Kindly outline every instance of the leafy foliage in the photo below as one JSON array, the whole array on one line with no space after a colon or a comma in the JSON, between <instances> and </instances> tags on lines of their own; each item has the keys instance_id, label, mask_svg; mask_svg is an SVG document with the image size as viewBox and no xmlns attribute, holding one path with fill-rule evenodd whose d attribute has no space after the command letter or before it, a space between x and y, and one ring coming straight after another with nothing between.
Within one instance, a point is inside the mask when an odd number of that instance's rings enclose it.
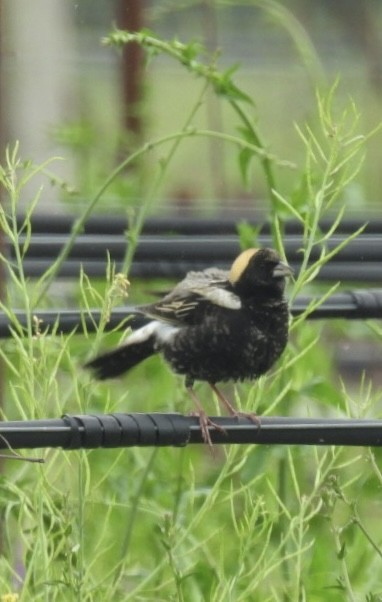
<instances>
[{"instance_id":1,"label":"leafy foliage","mask_svg":"<svg viewBox=\"0 0 382 602\"><path fill-rule=\"evenodd\" d=\"M0 599L38 601L169 600L188 601L361 600L377 600L382 597L381 563L382 559L379 492L382 482L379 450L334 448L298 448L247 446L222 446L213 457L203 445L198 448L68 451L36 450L31 457L46 459L45 465L8 461L0 485L2 508L2 551L0 569ZM165 177L179 140L205 135L190 128L192 114L182 131L148 143L124 160L107 178L76 221L66 246L53 266L39 281L27 281L22 262L31 237L31 217L39 198L32 202L20 230L15 219L24 185L37 174L45 174L47 166L21 162L17 148L8 151L0 176L6 203L0 207L0 224L15 252L15 264L0 256L10 280L6 297L0 305L12 321L12 338L0 350L7 372L5 420L55 416L68 412L79 413L123 411L189 410L189 404L176 378L155 358L137 369L125 382L96 384L79 367L104 342L103 329L115 301L130 292L125 274L117 276L109 264L104 282L96 282L82 274L74 295L85 317L96 303L104 312L96 336L48 336L32 316L36 305L53 303L49 288L85 222L109 185L138 157L169 141L173 145L158 169L158 174L129 233L133 251L153 196ZM162 41L146 30L137 34L115 31L106 42L119 45L134 41L142 44L151 56L164 51L207 82L233 108L240 122L237 136L225 135L226 141L237 145L239 166L245 180L252 160L259 159L269 186L269 204L275 244L283 250L283 225L288 218L297 219L303 226L302 266L290 293L291 298L312 286L320 269L341 247L328 251L326 243L346 213L343 192L361 164L359 157L369 136L357 135L357 114L354 109L337 111L334 88L317 98L319 128L296 126L306 153L306 163L300 169L293 192L287 197L278 189L274 173L277 162L261 141L253 121L242 108L254 104L232 81L233 71L219 72L216 66L199 62L198 56L205 52L197 45ZM362 381L358 391L350 390L335 377L324 326L304 322L312 306L293 323L290 347L273 373L254 384L240 385L230 390L242 407L261 413L367 415L376 413L378 392ZM329 234L319 230L320 218L330 210L337 211ZM243 223L240 232L243 247L252 244L258 233ZM22 307L28 315L27 328L22 327L12 309ZM319 260L311 264L312 250L320 248ZM27 234L23 249L17 244L21 231ZM319 304L335 289L323 291ZM132 253L125 261L126 271L133 258ZM108 340L121 336L113 332ZM200 394L208 395L202 384ZM377 337L381 329L373 326Z\"/></svg>"}]
</instances>

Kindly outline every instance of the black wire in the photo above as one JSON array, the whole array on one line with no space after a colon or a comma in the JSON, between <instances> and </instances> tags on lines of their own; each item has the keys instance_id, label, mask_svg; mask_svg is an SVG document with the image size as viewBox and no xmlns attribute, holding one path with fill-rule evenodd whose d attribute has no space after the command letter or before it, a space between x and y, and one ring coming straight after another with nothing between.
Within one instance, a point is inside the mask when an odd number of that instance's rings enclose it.
<instances>
[{"instance_id":1,"label":"black wire","mask_svg":"<svg viewBox=\"0 0 382 602\"><path fill-rule=\"evenodd\" d=\"M238 235L228 235L224 236L220 235L160 235L141 235L134 254L134 260L138 262L152 262L158 259L165 261L206 262L210 266L217 262L229 264L240 251L240 241ZM70 259L85 261L99 261L104 262L109 254L112 261L122 261L129 243L124 235L102 235L86 234L78 235L69 256ZM334 262L377 262L382 260L382 235L364 234L350 241L335 255ZM25 248L24 260L42 259L47 260L56 258L68 239L66 235L46 233L42 235L34 235L30 238L20 233L19 240L20 247ZM301 263L303 240L301 236L289 235L284 238L285 251L289 262L297 265ZM328 252L345 242L346 235L331 235L326 244ZM260 235L258 239L260 245L267 247L272 246L272 239L270 235ZM310 261L317 261L321 253L321 246L312 248ZM9 250L10 259L15 258L15 250L12 245Z\"/></svg>"},{"instance_id":2,"label":"black wire","mask_svg":"<svg viewBox=\"0 0 382 602\"><path fill-rule=\"evenodd\" d=\"M130 273L131 277L150 278L155 277L178 278L191 270L201 270L212 265L226 269L240 249L237 226L244 217L252 226L261 226L260 244L268 247L272 244L270 224L264 221L264 211L242 213L235 211L212 219L196 218L188 216L170 216L149 218L145 223L135 254L135 260ZM370 213L360 217L343 220L326 243L328 250L343 242L348 234L352 233L364 225L363 233L344 247L317 275L318 280L329 281L380 282L382 278L382 220L375 214ZM72 278L78 276L82 268L91 277L105 277L107 257L116 263L116 269L121 270L128 243L125 234L130 226L125 215L105 214L90 217L84 225L82 233L78 235L69 256L57 274L58 278ZM23 250L23 266L26 277L40 277L51 265L66 242L76 218L70 215L42 215L34 214L31 218L32 236L24 234L24 215L17 216L17 224L20 231L19 243ZM301 263L302 227L298 222L289 221L285 225L285 248L289 263L297 272ZM334 225L331 218L320 221L321 232L327 232ZM317 246L312 249L311 262L318 259L321 249ZM13 262L15 256L15 248L8 246L8 259Z\"/></svg>"},{"instance_id":3,"label":"black wire","mask_svg":"<svg viewBox=\"0 0 382 602\"><path fill-rule=\"evenodd\" d=\"M346 293L335 294L307 316L310 320L339 318L350 319L382 319L382 289L369 290L359 290ZM92 309L90 314L76 310L42 310L33 312L33 316L40 321L40 331L61 334L67 334L75 330L78 334L85 331L92 332L96 331L101 320L101 311ZM119 308L114 308L111 313L110 318L104 327L106 331L124 328L128 325L137 328L147 322L147 318L136 314L133 305ZM15 310L13 314L14 318L10 318L0 311L0 338L9 338L12 334L12 329L20 325L25 328L28 322L26 312ZM316 297L301 296L295 300L291 310L292 316L297 316L304 312L311 304L318 301Z\"/></svg>"},{"instance_id":4,"label":"black wire","mask_svg":"<svg viewBox=\"0 0 382 602\"><path fill-rule=\"evenodd\" d=\"M322 267L316 278L316 281L325 282L351 282L373 284L379 284L382 280L382 261L380 262L366 262L352 263L332 262ZM129 271L129 277L144 279L162 278L167 279L182 279L186 273L192 270L202 270L213 265L207 261L185 261L178 259L163 261L159 257L154 261L135 261ZM98 278L105 278L107 261L67 260L62 266L56 278L77 278L83 270L89 277ZM51 266L53 259L38 259L30 260L26 259L23 263L24 276L31 278L41 277ZM214 267L227 269L227 262L222 262L215 260L213 263ZM115 267L116 274L123 270L122 262L116 262ZM289 262L297 275L300 265Z\"/></svg>"},{"instance_id":5,"label":"black wire","mask_svg":"<svg viewBox=\"0 0 382 602\"><path fill-rule=\"evenodd\" d=\"M267 211L238 211L225 213L213 218L202 218L182 215L177 216L175 207L173 216L153 217L146 219L143 228L143 234L176 234L199 235L216 234L236 234L238 225L243 221L255 227L261 226L261 233L265 235L271 233L270 224L263 218ZM84 225L83 230L84 234L115 235L122 235L130 226L125 214L111 213L90 216ZM71 215L57 214L34 214L29 218L33 234L67 234L71 231L76 217ZM343 219L336 229L336 233L351 234L365 225L364 234L382 234L382 221L379 213L369 213L365 215ZM303 229L301 224L296 221L286 221L285 228L285 234L301 234ZM333 221L330 217L320 220L319 227L322 232L327 232L333 226ZM18 215L17 224L19 231L24 222L25 215Z\"/></svg>"},{"instance_id":6,"label":"black wire","mask_svg":"<svg viewBox=\"0 0 382 602\"><path fill-rule=\"evenodd\" d=\"M130 277L151 278L155 277L170 278L181 278L190 270L202 270L212 265L226 269L240 250L239 238L234 235L168 235L141 235L134 257L134 262L130 271ZM339 281L378 282L382 281L382 235L362 234L348 244L327 264L322 267L317 276L318 281ZM128 243L123 235L82 234L78 236L68 257L56 277L63 278L77 277L83 269L90 277L105 277L108 258L114 263L117 271L122 271L122 264ZM45 232L27 239L25 235L20 234L19 243L23 249L23 268L25 276L34 278L43 275L57 257L67 240L67 234L53 234ZM289 262L296 272L300 269L302 240L300 235L288 235L284 238L286 254ZM327 244L328 251L345 241L344 234L331 236ZM272 242L270 235L261 235L258 241L264 246L271 246ZM15 258L15 250L11 245L8 249L8 259L11 263ZM310 261L319 259L320 248L313 248Z\"/></svg>"},{"instance_id":7,"label":"black wire","mask_svg":"<svg viewBox=\"0 0 382 602\"><path fill-rule=\"evenodd\" d=\"M162 413L138 414L128 414L116 413L105 415L67 415L60 419L5 422L0 424L0 449L15 449L58 447L70 450L78 449L160 446L181 446L204 443L198 417ZM312 419L285 417L262 417L260 427L247 418L211 417L212 422L224 429L224 433L210 426L209 431L213 444L268 444L309 445L382 446L382 420L334 419Z\"/></svg>"}]
</instances>

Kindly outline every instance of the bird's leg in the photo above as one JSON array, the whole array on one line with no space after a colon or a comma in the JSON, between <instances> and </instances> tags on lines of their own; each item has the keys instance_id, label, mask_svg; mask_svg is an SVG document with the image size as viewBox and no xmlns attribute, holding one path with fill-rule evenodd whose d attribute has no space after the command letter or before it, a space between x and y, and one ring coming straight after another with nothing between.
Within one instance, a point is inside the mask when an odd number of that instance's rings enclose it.
<instances>
[{"instance_id":1,"label":"bird's leg","mask_svg":"<svg viewBox=\"0 0 382 602\"><path fill-rule=\"evenodd\" d=\"M256 424L260 429L261 423L260 418L254 412L250 413L245 412L237 411L228 400L221 392L214 383L208 383L216 395L218 399L227 410L230 415L234 417L245 417L249 419Z\"/></svg>"},{"instance_id":2,"label":"bird's leg","mask_svg":"<svg viewBox=\"0 0 382 602\"><path fill-rule=\"evenodd\" d=\"M206 444L212 449L213 446L209 431L209 427L213 427L220 432L225 433L225 429L211 420L206 413L193 389L193 383L186 379L186 388L195 405L197 410L194 414L199 418L199 422L203 439Z\"/></svg>"}]
</instances>

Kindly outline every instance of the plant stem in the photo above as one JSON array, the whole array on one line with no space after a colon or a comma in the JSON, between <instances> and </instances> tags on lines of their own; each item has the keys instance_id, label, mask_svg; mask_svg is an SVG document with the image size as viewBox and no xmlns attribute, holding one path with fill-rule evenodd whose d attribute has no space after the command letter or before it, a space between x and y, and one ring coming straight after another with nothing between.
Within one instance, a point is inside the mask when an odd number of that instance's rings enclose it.
<instances>
[{"instance_id":1,"label":"plant stem","mask_svg":"<svg viewBox=\"0 0 382 602\"><path fill-rule=\"evenodd\" d=\"M154 448L150 456L143 474L131 502L131 511L128 520L124 537L121 548L120 554L119 567L116 571L113 581L114 587L117 586L122 576L126 558L128 553L139 507L139 501L143 492L144 486L157 458L159 448Z\"/></svg>"}]
</instances>

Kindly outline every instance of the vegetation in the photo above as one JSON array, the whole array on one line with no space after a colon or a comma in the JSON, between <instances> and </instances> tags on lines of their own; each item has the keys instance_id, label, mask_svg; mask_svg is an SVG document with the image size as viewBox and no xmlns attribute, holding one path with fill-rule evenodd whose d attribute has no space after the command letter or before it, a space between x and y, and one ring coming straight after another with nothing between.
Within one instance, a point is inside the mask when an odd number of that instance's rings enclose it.
<instances>
[{"instance_id":1,"label":"vegetation","mask_svg":"<svg viewBox=\"0 0 382 602\"><path fill-rule=\"evenodd\" d=\"M1 482L2 514L2 553L0 559L0 600L24 601L200 601L351 601L382 600L380 502L379 493L382 482L379 450L366 449L235 446L218 447L213 457L205 445L196 448L69 451L36 450L29 455L46 460L45 464L6 461ZM288 292L291 300L306 290L316 290L314 281L322 266L340 250L328 251L326 244L346 214L346 189L362 167L362 154L372 133L360 134L357 110L352 102L343 107L336 97L337 84L317 94L317 112L310 122L296 127L306 160L293 168L295 186L286 194L277 182L278 170L291 168L266 148L253 117L253 100L233 82L234 73L200 61L200 47L161 40L149 31L131 35L117 30L106 39L108 44L140 43L147 53L167 53L201 82L201 93L181 130L143 144L107 176L78 218L66 247L50 270L40 280L26 280L22 261L31 237L31 216L38 203L38 194L29 208L22 228L17 228L16 217L22 192L31 179L54 170L54 164L36 166L20 159L17 146L9 150L0 175L6 201L0 211L0 224L15 252L15 264L1 256L10 282L1 307L13 323L12 338L3 345L0 352L6 366L5 419L55 417L61 414L121 411L189 411L190 403L179 380L154 357L121 382L97 384L81 371L81 365L102 346L119 339L118 332L104 337L103 329L111 309L126 293L128 272L144 221L165 181L179 146L191 138L201 144L206 136L222 139L237 150L237 166L243 180L249 183L254 162L259 163L268 191L268 211L275 245L283 255L283 226L289 217L303 223L302 268ZM122 278L109 264L104 282L93 281L83 273L73 295L85 315L95 305L104 309L97 335L48 336L32 316L35 308L57 304L51 285L85 220L97 207L103 195L134 162L163 147L164 156L152 168L155 173L145 190L141 210L133 216ZM252 408L259 414L377 416L379 391L364 378L356 391L341 383L333 371L327 325L305 322L314 304L291 325L291 343L274 372L256 382L230 387L228 392L243 409ZM232 109L236 120L234 133L207 131L192 127L194 117L209 87ZM367 324L345 329L349 337L372 331L375 337L382 336L378 325ZM254 244L258 233L241 226L242 245ZM333 226L329 233L320 232L319 219L332 214ZM26 310L29 322L24 330L13 311L16 307ZM206 387L199 385L200 395L209 400L211 413L217 410ZM129 295L139 296L139 283L130 282ZM320 249L320 258L313 264L309 262L313 249ZM340 283L323 292L320 302L340 287ZM25 246L18 248L19 234L27 234Z\"/></svg>"}]
</instances>

